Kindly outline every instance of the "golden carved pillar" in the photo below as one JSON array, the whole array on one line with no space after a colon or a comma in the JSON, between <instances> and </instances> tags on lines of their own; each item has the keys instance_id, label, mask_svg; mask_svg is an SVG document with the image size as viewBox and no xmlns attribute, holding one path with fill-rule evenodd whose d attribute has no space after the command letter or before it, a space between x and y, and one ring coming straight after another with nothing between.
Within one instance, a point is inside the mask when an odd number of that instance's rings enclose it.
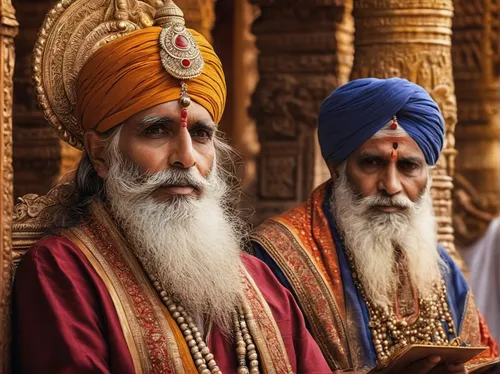
<instances>
[{"instance_id":1,"label":"golden carved pillar","mask_svg":"<svg viewBox=\"0 0 500 374\"><path fill-rule=\"evenodd\" d=\"M454 75L458 108L459 125L456 131L456 147L458 151L456 168L461 177L455 182L454 201L454 219L457 243L462 246L471 244L483 234L499 207L500 149L500 126L499 109L500 105L499 84L499 76L500 0L454 0L455 14L453 24L453 39L452 50ZM471 186L476 191L469 191Z\"/></svg>"},{"instance_id":2,"label":"golden carved pillar","mask_svg":"<svg viewBox=\"0 0 500 374\"><path fill-rule=\"evenodd\" d=\"M458 263L463 264L455 249L452 222L452 210L451 193L453 186L452 180L456 153L454 136L457 119L451 56L451 31L453 12L452 0L354 0L354 15L356 32L355 41L355 58L352 79L367 77L387 78L396 76L405 78L424 87L438 103L445 119L446 133L445 146L437 165L432 171L433 182L431 191L438 225L438 239Z\"/></svg>"},{"instance_id":3,"label":"golden carved pillar","mask_svg":"<svg viewBox=\"0 0 500 374\"><path fill-rule=\"evenodd\" d=\"M70 170L75 168L79 160L80 152L61 141L53 130L48 124L38 106L35 96L31 74L31 57L38 31L46 14L54 4L55 0L12 0L17 12L17 17L22 27L22 31L16 40L16 65L14 75L14 103L13 120L14 132L13 136L14 198L30 193L44 194L56 183L60 176Z\"/></svg>"},{"instance_id":4,"label":"golden carved pillar","mask_svg":"<svg viewBox=\"0 0 500 374\"><path fill-rule=\"evenodd\" d=\"M318 162L318 153L316 137L317 117L320 104L331 91L341 84L347 82L352 62L353 50L352 46L353 26L351 18L352 2L348 0L297 1L279 0L251 0L252 4L260 5L261 15L254 23L252 30L256 37L256 44L260 52L258 64L260 80L253 96L251 114L255 118L261 149L258 160L255 204L257 213L256 224L269 216L277 214L305 200L318 180L318 173L324 177L324 162Z\"/></svg>"},{"instance_id":5,"label":"golden carved pillar","mask_svg":"<svg viewBox=\"0 0 500 374\"><path fill-rule=\"evenodd\" d=\"M9 335L10 303L12 260L12 246L11 231L13 200L12 138L13 77L15 60L14 47L14 39L18 31L18 24L15 17L15 11L10 0L0 0L0 86L2 90L0 97L0 111L2 120L0 126L0 215L0 336L0 373L5 374L9 371L10 356L8 347L10 339Z\"/></svg>"}]
</instances>

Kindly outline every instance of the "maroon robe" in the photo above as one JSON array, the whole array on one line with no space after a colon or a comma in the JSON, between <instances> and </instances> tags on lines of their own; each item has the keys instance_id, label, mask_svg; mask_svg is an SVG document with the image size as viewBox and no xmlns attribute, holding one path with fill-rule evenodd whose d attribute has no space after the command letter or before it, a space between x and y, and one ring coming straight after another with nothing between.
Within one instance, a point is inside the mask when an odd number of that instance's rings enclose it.
<instances>
[{"instance_id":1,"label":"maroon robe","mask_svg":"<svg viewBox=\"0 0 500 374\"><path fill-rule=\"evenodd\" d=\"M68 239L62 236L51 236L40 241L25 256L16 273L13 298L13 333L14 373L79 373L111 373L128 374L134 372L133 362L113 303L107 288L81 250ZM320 350L306 328L303 317L290 292L283 287L264 263L248 255L243 255L243 262L269 306L281 333L293 371L302 374L331 372ZM223 336L221 330L215 325L208 339L208 344L222 372L226 374L237 373L237 366L234 344Z\"/></svg>"}]
</instances>

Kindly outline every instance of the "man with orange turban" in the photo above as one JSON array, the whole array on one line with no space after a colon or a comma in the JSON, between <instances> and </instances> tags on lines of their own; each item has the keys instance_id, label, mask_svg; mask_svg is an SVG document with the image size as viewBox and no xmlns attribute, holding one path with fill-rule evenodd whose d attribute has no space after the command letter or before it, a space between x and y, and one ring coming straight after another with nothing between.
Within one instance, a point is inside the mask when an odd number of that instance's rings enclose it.
<instances>
[{"instance_id":1,"label":"man with orange turban","mask_svg":"<svg viewBox=\"0 0 500 374\"><path fill-rule=\"evenodd\" d=\"M232 208L238 197L232 181L237 180L229 170L231 150L219 137L216 128L224 110L226 90L221 62L208 42L196 32L185 28L177 7L168 1L167 6L156 11L155 23L164 27L146 27L105 43L92 50L74 78L61 83L50 79L43 81L38 92L47 117L66 141L85 149L74 182L74 201L52 228L52 234L39 241L24 257L17 271L14 289L14 372L19 373L239 373L328 373L328 365L306 327L302 315L291 294L277 280L265 264L241 252L247 232ZM73 88L66 98L74 101L73 115L55 109L68 87ZM88 27L75 27L78 33L89 32L83 44L102 37L103 28L92 32L90 18ZM70 45L75 39L60 31L63 41L57 45ZM50 53L33 70L43 72ZM118 27L125 30L131 18L122 17ZM77 0L66 9L78 13ZM47 44L58 27L48 30ZM68 47L63 56L70 58L73 49ZM51 84L61 89L47 90ZM106 30L114 29L106 23Z\"/></svg>"}]
</instances>

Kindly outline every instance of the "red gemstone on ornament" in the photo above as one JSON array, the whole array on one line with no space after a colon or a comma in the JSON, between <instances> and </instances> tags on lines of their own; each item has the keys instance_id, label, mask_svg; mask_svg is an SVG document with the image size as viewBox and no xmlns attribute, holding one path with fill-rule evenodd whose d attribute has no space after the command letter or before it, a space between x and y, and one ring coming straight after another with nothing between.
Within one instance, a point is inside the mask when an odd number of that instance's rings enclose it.
<instances>
[{"instance_id":1,"label":"red gemstone on ornament","mask_svg":"<svg viewBox=\"0 0 500 374\"><path fill-rule=\"evenodd\" d=\"M188 114L187 109L182 109L181 112L181 117L182 119L186 119Z\"/></svg>"},{"instance_id":2,"label":"red gemstone on ornament","mask_svg":"<svg viewBox=\"0 0 500 374\"><path fill-rule=\"evenodd\" d=\"M181 35L178 35L175 40L175 46L181 49L185 49L189 48L189 44L190 45L188 40L185 36Z\"/></svg>"},{"instance_id":3,"label":"red gemstone on ornament","mask_svg":"<svg viewBox=\"0 0 500 374\"><path fill-rule=\"evenodd\" d=\"M190 67L191 63L191 61L187 59L183 59L181 62L182 66L186 68Z\"/></svg>"},{"instance_id":4,"label":"red gemstone on ornament","mask_svg":"<svg viewBox=\"0 0 500 374\"><path fill-rule=\"evenodd\" d=\"M391 125L391 129L394 130L398 129L397 128L397 122L395 121L393 121Z\"/></svg>"}]
</instances>

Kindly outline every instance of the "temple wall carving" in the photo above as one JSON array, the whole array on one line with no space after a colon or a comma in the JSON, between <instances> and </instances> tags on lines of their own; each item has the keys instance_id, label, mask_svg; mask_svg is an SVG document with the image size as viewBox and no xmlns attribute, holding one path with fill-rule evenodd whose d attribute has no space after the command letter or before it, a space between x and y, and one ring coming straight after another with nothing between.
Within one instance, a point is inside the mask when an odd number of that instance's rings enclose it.
<instances>
[{"instance_id":1,"label":"temple wall carving","mask_svg":"<svg viewBox=\"0 0 500 374\"><path fill-rule=\"evenodd\" d=\"M452 200L451 193L453 186L452 179L455 167L455 128L457 121L457 110L452 69L451 46L453 7L452 0L354 0L354 15L356 32L355 39L355 57L352 75L352 79L372 76L382 78L398 76L414 82L425 88L439 105L445 119L446 135L444 150L436 166L432 170L433 183L431 190L438 227L438 239L458 262L462 262L455 249L452 222Z\"/></svg>"},{"instance_id":2,"label":"temple wall carving","mask_svg":"<svg viewBox=\"0 0 500 374\"><path fill-rule=\"evenodd\" d=\"M12 156L12 117L13 95L13 80L15 61L14 38L17 34L18 28L14 8L9 0L0 0L0 86L2 90L0 97L0 111L1 115L0 134L0 227L0 373L5 374L9 372L10 357L9 352L9 337L10 301L12 266L12 243L11 232L13 201L13 179Z\"/></svg>"},{"instance_id":3,"label":"temple wall carving","mask_svg":"<svg viewBox=\"0 0 500 374\"><path fill-rule=\"evenodd\" d=\"M354 29L351 17L352 3L348 1L328 0L286 1L252 0L253 4L260 6L261 14L254 23L252 30L256 37L256 45L260 52L258 63L260 79L253 97L251 112L256 122L261 151L257 164L257 181L255 202L257 223L268 217L279 213L305 200L315 185L325 176L324 163L318 162L318 152L316 139L317 115L321 103L330 92L341 84L347 82L352 64L353 52L352 41Z\"/></svg>"},{"instance_id":4,"label":"temple wall carving","mask_svg":"<svg viewBox=\"0 0 500 374\"><path fill-rule=\"evenodd\" d=\"M55 2L54 0L13 0L19 22L22 26L21 32L16 41L16 65L14 77L14 110L13 114L14 128L13 140L14 154L13 162L14 170L14 198L30 193L45 194L57 181L61 175L70 170L75 168L79 159L80 152L63 143L48 124L38 106L33 87L31 75L31 57L37 34L46 13Z\"/></svg>"},{"instance_id":5,"label":"temple wall carving","mask_svg":"<svg viewBox=\"0 0 500 374\"><path fill-rule=\"evenodd\" d=\"M499 92L500 0L480 0L476 1L454 0L455 13L453 24L453 41L452 46L453 66L457 100L459 125L456 131L456 146L458 153L456 161L457 175L454 194L454 221L457 243L462 246L471 244L483 234L499 208L500 146L500 122L499 113L500 97Z\"/></svg>"}]
</instances>

